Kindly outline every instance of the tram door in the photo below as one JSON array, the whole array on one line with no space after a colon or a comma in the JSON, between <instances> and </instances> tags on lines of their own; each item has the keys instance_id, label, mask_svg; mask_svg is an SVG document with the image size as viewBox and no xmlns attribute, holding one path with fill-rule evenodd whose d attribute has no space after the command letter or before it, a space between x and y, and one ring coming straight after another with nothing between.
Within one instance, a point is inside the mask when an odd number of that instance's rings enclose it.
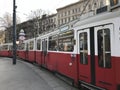
<instances>
[{"instance_id":1,"label":"tram door","mask_svg":"<svg viewBox=\"0 0 120 90\"><path fill-rule=\"evenodd\" d=\"M112 57L113 53L113 49L112 48L114 43L114 39L113 34L114 36L113 30L113 26L111 23L110 25L106 25L97 27L95 27L95 46L96 44L95 48L96 46L95 51L95 61L96 61L95 63L96 67L95 65L96 71L95 70L96 74L96 83L98 86L102 86L103 87L112 90L116 90L115 87L115 70L114 61Z\"/></svg>"},{"instance_id":2,"label":"tram door","mask_svg":"<svg viewBox=\"0 0 120 90\"><path fill-rule=\"evenodd\" d=\"M113 33L113 25L103 25L105 26L93 27L86 29L78 31L78 51L79 57L78 55L79 63L79 79L81 83L90 83L90 84L105 88L112 90L115 90L114 86L115 82L114 68L114 61L112 59L112 52L113 43L110 43L114 41ZM110 89L111 88L113 88L114 89Z\"/></svg>"},{"instance_id":3,"label":"tram door","mask_svg":"<svg viewBox=\"0 0 120 90\"><path fill-rule=\"evenodd\" d=\"M47 67L47 39L43 39L42 42L42 62L41 62L43 67Z\"/></svg>"},{"instance_id":4,"label":"tram door","mask_svg":"<svg viewBox=\"0 0 120 90\"><path fill-rule=\"evenodd\" d=\"M79 70L79 79L81 83L82 81L90 83L91 81L91 72L92 74L91 69L91 65L90 50L90 37L89 39L90 35L90 31L89 33L90 29L86 29L78 31L77 35L78 33L77 37L78 35L78 56Z\"/></svg>"}]
</instances>

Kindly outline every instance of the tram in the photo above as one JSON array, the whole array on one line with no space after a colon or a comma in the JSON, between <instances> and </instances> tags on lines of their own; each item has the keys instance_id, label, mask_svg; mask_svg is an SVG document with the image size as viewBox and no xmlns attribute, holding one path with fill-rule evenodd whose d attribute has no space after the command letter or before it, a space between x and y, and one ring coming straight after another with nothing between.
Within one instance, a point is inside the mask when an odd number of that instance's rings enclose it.
<instances>
[{"instance_id":1,"label":"tram","mask_svg":"<svg viewBox=\"0 0 120 90\"><path fill-rule=\"evenodd\" d=\"M109 12L103 13L81 20L79 20L75 22L71 25L64 25L57 29L51 32L43 34L38 37L32 39L26 40L20 45L18 52L18 56L21 58L30 62L35 62L39 65L51 71L63 76L67 78L72 82L72 84L79 86L81 89L86 90L86 89L91 90L120 90L120 45L120 11L116 11L112 12Z\"/></svg>"},{"instance_id":2,"label":"tram","mask_svg":"<svg viewBox=\"0 0 120 90\"><path fill-rule=\"evenodd\" d=\"M1 44L0 47L0 56L5 57L12 57L13 56L12 53L12 48L13 50L12 46L13 47L12 43L4 43L6 44Z\"/></svg>"}]
</instances>

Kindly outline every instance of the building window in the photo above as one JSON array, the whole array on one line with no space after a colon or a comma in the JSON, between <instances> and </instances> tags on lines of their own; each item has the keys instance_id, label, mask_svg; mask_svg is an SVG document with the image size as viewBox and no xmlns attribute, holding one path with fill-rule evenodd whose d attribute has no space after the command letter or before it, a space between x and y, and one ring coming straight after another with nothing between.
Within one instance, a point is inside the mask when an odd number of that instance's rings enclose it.
<instances>
[{"instance_id":1,"label":"building window","mask_svg":"<svg viewBox=\"0 0 120 90\"><path fill-rule=\"evenodd\" d=\"M58 20L58 25L60 25L60 20Z\"/></svg>"},{"instance_id":2,"label":"building window","mask_svg":"<svg viewBox=\"0 0 120 90\"><path fill-rule=\"evenodd\" d=\"M103 1L100 2L100 7L103 7L104 5Z\"/></svg>"},{"instance_id":3,"label":"building window","mask_svg":"<svg viewBox=\"0 0 120 90\"><path fill-rule=\"evenodd\" d=\"M65 24L67 22L67 18L65 18Z\"/></svg>"},{"instance_id":4,"label":"building window","mask_svg":"<svg viewBox=\"0 0 120 90\"><path fill-rule=\"evenodd\" d=\"M118 0L110 0L110 5L113 6L118 4Z\"/></svg>"},{"instance_id":5,"label":"building window","mask_svg":"<svg viewBox=\"0 0 120 90\"><path fill-rule=\"evenodd\" d=\"M63 24L63 19L61 19L61 24Z\"/></svg>"},{"instance_id":6,"label":"building window","mask_svg":"<svg viewBox=\"0 0 120 90\"><path fill-rule=\"evenodd\" d=\"M81 12L81 8L79 8L79 12Z\"/></svg>"},{"instance_id":7,"label":"building window","mask_svg":"<svg viewBox=\"0 0 120 90\"><path fill-rule=\"evenodd\" d=\"M67 15L66 11L65 13L65 17Z\"/></svg>"},{"instance_id":8,"label":"building window","mask_svg":"<svg viewBox=\"0 0 120 90\"><path fill-rule=\"evenodd\" d=\"M88 11L91 11L92 9L91 4L89 4L88 7Z\"/></svg>"},{"instance_id":9,"label":"building window","mask_svg":"<svg viewBox=\"0 0 120 90\"><path fill-rule=\"evenodd\" d=\"M68 12L68 15L70 15L70 9Z\"/></svg>"},{"instance_id":10,"label":"building window","mask_svg":"<svg viewBox=\"0 0 120 90\"><path fill-rule=\"evenodd\" d=\"M77 7L75 10L76 14L77 12Z\"/></svg>"},{"instance_id":11,"label":"building window","mask_svg":"<svg viewBox=\"0 0 120 90\"><path fill-rule=\"evenodd\" d=\"M73 15L74 13L74 8L72 11Z\"/></svg>"},{"instance_id":12,"label":"building window","mask_svg":"<svg viewBox=\"0 0 120 90\"><path fill-rule=\"evenodd\" d=\"M94 8L97 8L97 3L95 1L94 6Z\"/></svg>"}]
</instances>

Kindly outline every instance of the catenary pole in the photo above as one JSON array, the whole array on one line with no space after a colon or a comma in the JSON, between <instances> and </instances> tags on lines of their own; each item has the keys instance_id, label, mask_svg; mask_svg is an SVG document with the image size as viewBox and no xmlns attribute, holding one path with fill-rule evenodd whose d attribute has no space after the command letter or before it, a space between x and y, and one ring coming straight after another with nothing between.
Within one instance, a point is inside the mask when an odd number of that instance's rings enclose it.
<instances>
[{"instance_id":1,"label":"catenary pole","mask_svg":"<svg viewBox=\"0 0 120 90\"><path fill-rule=\"evenodd\" d=\"M13 65L17 64L16 63L16 4L15 6L16 2L17 1L13 0Z\"/></svg>"}]
</instances>

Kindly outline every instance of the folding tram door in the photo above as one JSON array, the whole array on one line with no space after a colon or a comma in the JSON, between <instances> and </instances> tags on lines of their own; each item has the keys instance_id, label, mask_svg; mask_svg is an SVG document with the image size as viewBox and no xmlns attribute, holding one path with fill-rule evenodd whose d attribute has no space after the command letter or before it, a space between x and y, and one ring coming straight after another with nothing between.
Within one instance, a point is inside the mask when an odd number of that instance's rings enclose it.
<instances>
[{"instance_id":1,"label":"folding tram door","mask_svg":"<svg viewBox=\"0 0 120 90\"><path fill-rule=\"evenodd\" d=\"M91 28L79 30L77 34L78 38L78 56L79 76L78 75L80 84L81 85L90 89L95 88L98 90L101 90L102 88L106 88L110 90L116 90L114 86L115 80L115 76L113 72L114 70L114 66L112 66L113 62L112 61L111 54L112 50L111 48L113 44L110 42L112 42L113 32L113 26L111 23L110 25L106 25L97 27L89 27ZM103 60L102 62L100 61Z\"/></svg>"},{"instance_id":2,"label":"folding tram door","mask_svg":"<svg viewBox=\"0 0 120 90\"><path fill-rule=\"evenodd\" d=\"M47 49L48 43L47 39L42 39L42 55L41 53L42 57L41 55L42 59L41 61L43 61L41 63L43 67L47 67Z\"/></svg>"},{"instance_id":3,"label":"folding tram door","mask_svg":"<svg viewBox=\"0 0 120 90\"><path fill-rule=\"evenodd\" d=\"M116 90L115 83L115 68L114 64L115 60L114 61L112 56L113 54L114 41L113 24L108 24L110 25L105 25L97 27L95 27L95 42L96 48L95 47L96 58L95 56L96 63L95 61L96 67L95 67L96 69L96 85L104 88L108 90Z\"/></svg>"}]
</instances>

